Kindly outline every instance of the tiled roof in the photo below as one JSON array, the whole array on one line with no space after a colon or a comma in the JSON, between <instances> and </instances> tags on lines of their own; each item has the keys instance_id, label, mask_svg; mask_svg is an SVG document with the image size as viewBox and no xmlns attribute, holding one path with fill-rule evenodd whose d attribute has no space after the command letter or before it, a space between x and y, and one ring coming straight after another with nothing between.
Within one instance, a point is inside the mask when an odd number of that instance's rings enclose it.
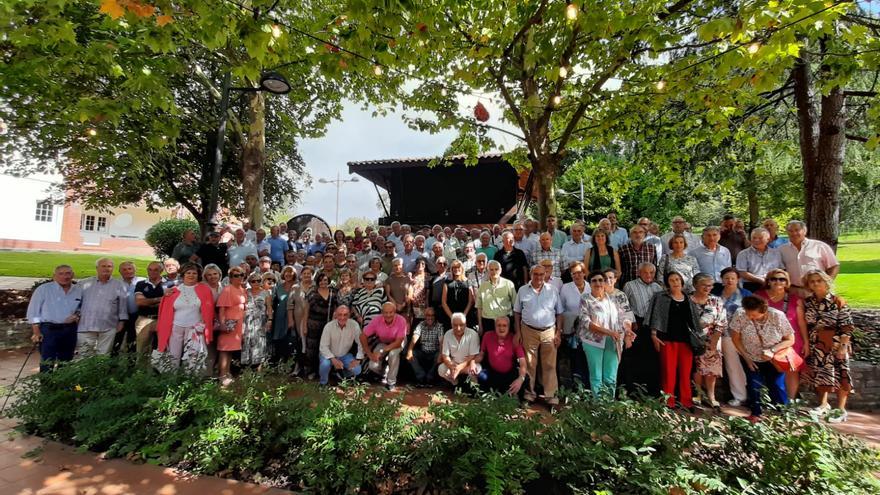
<instances>
[{"instance_id":1,"label":"tiled roof","mask_svg":"<svg viewBox=\"0 0 880 495\"><path fill-rule=\"evenodd\" d=\"M348 162L347 165L351 167L391 166L425 166L432 160L440 158L441 157L433 157L392 158L388 159L357 161ZM477 156L478 160L497 160L503 157L503 153L485 153ZM461 161L465 159L467 155L456 155L447 157L447 160L454 161Z\"/></svg>"}]
</instances>

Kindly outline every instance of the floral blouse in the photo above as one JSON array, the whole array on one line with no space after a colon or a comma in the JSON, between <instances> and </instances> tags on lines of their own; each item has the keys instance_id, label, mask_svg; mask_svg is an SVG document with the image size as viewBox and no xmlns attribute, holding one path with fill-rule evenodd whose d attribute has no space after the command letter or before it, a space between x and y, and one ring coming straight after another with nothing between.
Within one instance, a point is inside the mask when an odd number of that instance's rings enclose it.
<instances>
[{"instance_id":1,"label":"floral blouse","mask_svg":"<svg viewBox=\"0 0 880 495\"><path fill-rule=\"evenodd\" d=\"M607 335L591 331L589 323L593 322L602 327L614 330L623 334L623 327L620 321L620 309L615 301L612 297L607 295L601 299L597 298L590 293L586 293L581 300L578 333L579 338L586 344L596 347L604 348Z\"/></svg>"},{"instance_id":2,"label":"floral blouse","mask_svg":"<svg viewBox=\"0 0 880 495\"><path fill-rule=\"evenodd\" d=\"M717 296L709 295L706 305L696 304L702 308L699 318L705 338L709 338L716 334L726 334L728 324L727 311L723 300Z\"/></svg>"},{"instance_id":3,"label":"floral blouse","mask_svg":"<svg viewBox=\"0 0 880 495\"><path fill-rule=\"evenodd\" d=\"M744 309L740 307L731 319L729 326L730 331L740 333L743 350L748 358L756 362L762 362L768 360L763 354L763 350L771 348L780 342L787 336L793 334L793 330L786 316L780 311L772 308L768 308L766 321L762 323L753 321L748 318Z\"/></svg>"}]
</instances>

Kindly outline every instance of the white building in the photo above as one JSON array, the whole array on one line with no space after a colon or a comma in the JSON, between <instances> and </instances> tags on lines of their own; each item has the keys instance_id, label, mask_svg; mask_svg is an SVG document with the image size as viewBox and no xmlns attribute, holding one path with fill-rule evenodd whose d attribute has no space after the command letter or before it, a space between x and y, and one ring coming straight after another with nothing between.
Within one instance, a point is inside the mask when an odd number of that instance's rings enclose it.
<instances>
[{"instance_id":1,"label":"white building","mask_svg":"<svg viewBox=\"0 0 880 495\"><path fill-rule=\"evenodd\" d=\"M70 251L103 252L136 255L150 255L154 252L143 239L147 229L160 220L179 216L176 210L166 209L153 213L138 205L101 212L84 209L77 203L65 204L55 204L49 199L51 187L58 182L57 176L38 176L22 177L0 174L0 212L4 213L0 221L0 249L24 249Z\"/></svg>"}]
</instances>

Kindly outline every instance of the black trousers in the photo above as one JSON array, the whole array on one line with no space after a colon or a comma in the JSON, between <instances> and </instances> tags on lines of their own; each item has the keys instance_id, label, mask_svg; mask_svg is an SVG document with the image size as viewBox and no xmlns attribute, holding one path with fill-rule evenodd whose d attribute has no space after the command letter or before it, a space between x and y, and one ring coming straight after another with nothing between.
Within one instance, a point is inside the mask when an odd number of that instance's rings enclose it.
<instances>
[{"instance_id":1,"label":"black trousers","mask_svg":"<svg viewBox=\"0 0 880 495\"><path fill-rule=\"evenodd\" d=\"M640 393L645 393L650 397L658 397L660 392L660 367L659 356L653 345L650 328L643 324L642 318L636 316L637 327L636 332L637 336L631 348L623 350L618 373L618 383L626 389L629 394Z\"/></svg>"},{"instance_id":2,"label":"black trousers","mask_svg":"<svg viewBox=\"0 0 880 495\"><path fill-rule=\"evenodd\" d=\"M138 317L138 313L131 313L124 324L123 330L115 334L111 355L117 355L120 351L129 353L135 351L136 341L136 336L135 323Z\"/></svg>"}]
</instances>

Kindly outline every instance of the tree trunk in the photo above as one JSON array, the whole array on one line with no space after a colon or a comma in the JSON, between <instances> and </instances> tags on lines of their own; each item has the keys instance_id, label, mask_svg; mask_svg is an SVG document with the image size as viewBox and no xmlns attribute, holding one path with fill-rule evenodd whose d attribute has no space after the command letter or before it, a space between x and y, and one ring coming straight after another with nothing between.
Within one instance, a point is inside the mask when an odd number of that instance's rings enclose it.
<instances>
[{"instance_id":1,"label":"tree trunk","mask_svg":"<svg viewBox=\"0 0 880 495\"><path fill-rule=\"evenodd\" d=\"M750 168L744 172L744 183L747 194L749 219L748 228L749 232L760 224L760 212L757 188L756 174L754 169Z\"/></svg>"},{"instance_id":2,"label":"tree trunk","mask_svg":"<svg viewBox=\"0 0 880 495\"><path fill-rule=\"evenodd\" d=\"M244 216L250 220L253 229L261 228L263 220L263 181L265 174L265 101L263 95L258 92L248 93L248 130L242 153L242 184L244 196Z\"/></svg>"},{"instance_id":3,"label":"tree trunk","mask_svg":"<svg viewBox=\"0 0 880 495\"><path fill-rule=\"evenodd\" d=\"M836 250L839 233L840 219L840 191L842 183L846 141L845 133L846 119L844 108L845 97L842 88L836 87L821 99L821 116L819 122L819 137L817 157L817 168L809 179L813 182L810 196L807 201L808 219L808 230L810 237L822 240Z\"/></svg>"},{"instance_id":4,"label":"tree trunk","mask_svg":"<svg viewBox=\"0 0 880 495\"><path fill-rule=\"evenodd\" d=\"M559 160L549 155L543 155L532 159L533 179L533 185L537 198L538 213L540 225L546 225L546 218L550 215L556 215L557 211L557 205L555 196L556 190L556 180L559 169Z\"/></svg>"},{"instance_id":5,"label":"tree trunk","mask_svg":"<svg viewBox=\"0 0 880 495\"><path fill-rule=\"evenodd\" d=\"M812 81L808 57L804 50L801 57L793 68L794 95L797 112L799 131L799 141L803 171L805 210L805 221L809 227L811 220L811 212L809 206L812 196L812 192L818 164L818 155L817 151L819 130L817 114L814 103Z\"/></svg>"}]
</instances>

